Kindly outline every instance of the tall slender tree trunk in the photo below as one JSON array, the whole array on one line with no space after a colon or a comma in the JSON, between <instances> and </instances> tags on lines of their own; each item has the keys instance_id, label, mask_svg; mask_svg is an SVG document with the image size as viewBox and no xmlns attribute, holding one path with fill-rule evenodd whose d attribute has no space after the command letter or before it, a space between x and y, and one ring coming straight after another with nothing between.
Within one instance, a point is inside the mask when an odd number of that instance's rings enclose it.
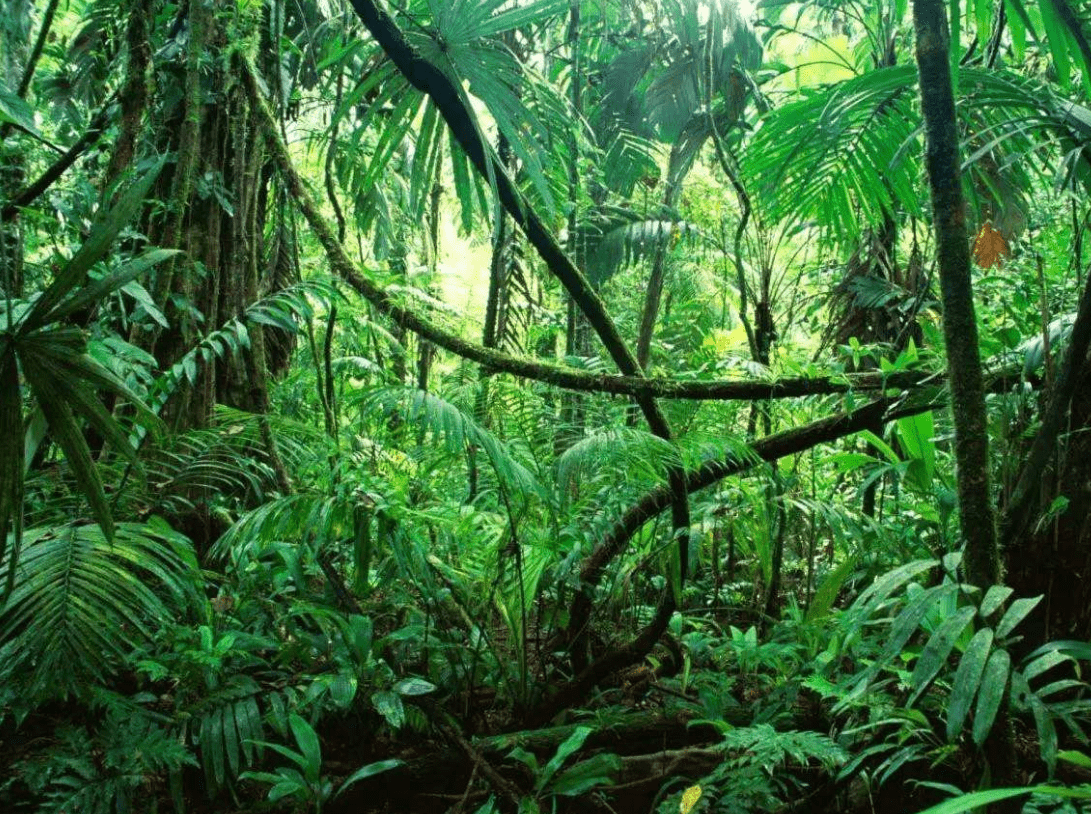
<instances>
[{"instance_id":1,"label":"tall slender tree trunk","mask_svg":"<svg viewBox=\"0 0 1091 814\"><path fill-rule=\"evenodd\" d=\"M987 418L972 287L969 240L961 182L958 133L949 61L949 40L946 5L940 0L914 0L914 17L921 97L927 137L926 165L930 188L937 245L944 331L946 342L954 424L958 492L962 532L966 542L965 571L968 581L985 588L1000 580L1000 557L989 475Z\"/></svg>"},{"instance_id":2,"label":"tall slender tree trunk","mask_svg":"<svg viewBox=\"0 0 1091 814\"><path fill-rule=\"evenodd\" d=\"M933 208L953 419L960 518L965 545L964 568L968 582L986 588L1000 581L1001 573L997 530L990 487L986 407L974 306L965 204L962 192L958 132L951 73L947 7L943 0L914 0L913 10L920 89L927 141L926 163ZM1009 717L1001 711L984 746L993 786L1016 784L1013 734ZM1001 814L1021 810L1021 802L990 807Z\"/></svg>"}]
</instances>

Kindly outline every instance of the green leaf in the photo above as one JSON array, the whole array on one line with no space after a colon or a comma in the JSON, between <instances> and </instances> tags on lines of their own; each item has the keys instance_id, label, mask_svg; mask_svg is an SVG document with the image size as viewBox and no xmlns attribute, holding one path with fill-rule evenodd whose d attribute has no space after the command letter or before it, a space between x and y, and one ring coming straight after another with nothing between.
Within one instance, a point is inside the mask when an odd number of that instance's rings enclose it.
<instances>
[{"instance_id":1,"label":"green leaf","mask_svg":"<svg viewBox=\"0 0 1091 814\"><path fill-rule=\"evenodd\" d=\"M373 706L394 729L399 729L405 722L405 710L400 696L394 692L386 691L381 691L373 694L372 701Z\"/></svg>"},{"instance_id":2,"label":"green leaf","mask_svg":"<svg viewBox=\"0 0 1091 814\"><path fill-rule=\"evenodd\" d=\"M964 606L958 610L938 627L924 647L910 680L910 686L914 687L915 691L910 698L907 705L911 706L945 665L956 641L974 617L976 610L973 606Z\"/></svg>"},{"instance_id":3,"label":"green leaf","mask_svg":"<svg viewBox=\"0 0 1091 814\"><path fill-rule=\"evenodd\" d=\"M955 740L961 731L964 722L981 683L981 679L993 642L994 634L991 629L986 628L978 631L970 641L961 659L953 681L952 689L948 704L947 727L947 738L951 741Z\"/></svg>"},{"instance_id":4,"label":"green leaf","mask_svg":"<svg viewBox=\"0 0 1091 814\"><path fill-rule=\"evenodd\" d=\"M1091 770L1091 757L1084 753L1073 750L1060 750L1057 755L1058 759L1062 760L1084 769Z\"/></svg>"},{"instance_id":5,"label":"green leaf","mask_svg":"<svg viewBox=\"0 0 1091 814\"><path fill-rule=\"evenodd\" d=\"M920 476L915 485L923 492L930 492L935 468L935 445L933 440L935 433L933 413L929 411L918 415L901 419L897 423L898 435L904 449L915 462L920 462L920 468L911 468L908 472L919 472Z\"/></svg>"},{"instance_id":6,"label":"green leaf","mask_svg":"<svg viewBox=\"0 0 1091 814\"><path fill-rule=\"evenodd\" d=\"M981 747L991 730L1007 687L1010 668L1010 655L1004 650L997 650L990 656L985 668L974 716L972 735L975 744Z\"/></svg>"},{"instance_id":7,"label":"green leaf","mask_svg":"<svg viewBox=\"0 0 1091 814\"><path fill-rule=\"evenodd\" d=\"M561 796L580 796L595 787L612 784L611 775L621 768L620 758L614 754L598 754L577 764L564 772L551 784L549 791L553 794Z\"/></svg>"},{"instance_id":8,"label":"green leaf","mask_svg":"<svg viewBox=\"0 0 1091 814\"><path fill-rule=\"evenodd\" d=\"M1056 74L1058 83L1063 92L1067 92L1071 86L1071 58L1065 25L1054 4L1054 0L1043 0L1038 5L1044 29Z\"/></svg>"},{"instance_id":9,"label":"green leaf","mask_svg":"<svg viewBox=\"0 0 1091 814\"><path fill-rule=\"evenodd\" d=\"M153 249L145 252L138 257L126 263L111 273L79 289L76 294L61 303L45 317L50 322L62 320L73 313L96 304L113 292L120 289L139 277L152 267L181 253L177 250Z\"/></svg>"},{"instance_id":10,"label":"green leaf","mask_svg":"<svg viewBox=\"0 0 1091 814\"><path fill-rule=\"evenodd\" d=\"M392 688L394 692L404 696L416 696L425 695L433 692L437 689L435 685L423 679L414 677L410 677L399 681Z\"/></svg>"},{"instance_id":11,"label":"green leaf","mask_svg":"<svg viewBox=\"0 0 1091 814\"><path fill-rule=\"evenodd\" d=\"M340 786L335 796L339 795L352 785L359 781L393 769L401 765L405 762L398 759L390 759L365 765L348 777Z\"/></svg>"},{"instance_id":12,"label":"green leaf","mask_svg":"<svg viewBox=\"0 0 1091 814\"><path fill-rule=\"evenodd\" d=\"M1021 64L1025 59L1026 38L1028 27L1033 31L1025 8L1021 0L1004 0L1008 15L1008 27L1010 32L1013 52L1016 62Z\"/></svg>"},{"instance_id":13,"label":"green leaf","mask_svg":"<svg viewBox=\"0 0 1091 814\"><path fill-rule=\"evenodd\" d=\"M996 637L1001 638L1008 636L1041 600L1042 596L1030 598L1023 598L1016 600L1012 603L996 628Z\"/></svg>"},{"instance_id":14,"label":"green leaf","mask_svg":"<svg viewBox=\"0 0 1091 814\"><path fill-rule=\"evenodd\" d=\"M92 514L108 540L112 541L114 537L114 525L110 508L97 467L92 459L85 437L76 423L71 406L71 399L66 399L63 392L57 389L53 380L34 366L24 362L24 373L36 400L46 419L52 436L62 450L79 488L88 501Z\"/></svg>"},{"instance_id":15,"label":"green leaf","mask_svg":"<svg viewBox=\"0 0 1091 814\"><path fill-rule=\"evenodd\" d=\"M321 749L317 734L307 721L297 714L293 713L289 718L289 725L298 746L305 762L302 766L308 781L315 782L319 779L321 771Z\"/></svg>"},{"instance_id":16,"label":"green leaf","mask_svg":"<svg viewBox=\"0 0 1091 814\"><path fill-rule=\"evenodd\" d=\"M1054 775L1058 753L1058 737L1052 716L1045 704L1037 695L1032 693L1027 697L1035 721L1039 744L1039 752L1048 769L1048 774L1051 779Z\"/></svg>"},{"instance_id":17,"label":"green leaf","mask_svg":"<svg viewBox=\"0 0 1091 814\"><path fill-rule=\"evenodd\" d=\"M1064 652L1058 650L1054 650L1044 654L1027 663L1022 672L1028 682L1038 676L1059 665L1073 660Z\"/></svg>"},{"instance_id":18,"label":"green leaf","mask_svg":"<svg viewBox=\"0 0 1091 814\"><path fill-rule=\"evenodd\" d=\"M0 123L12 123L35 135L40 135L34 123L34 112L27 102L9 90L4 84L0 82Z\"/></svg>"},{"instance_id":19,"label":"green leaf","mask_svg":"<svg viewBox=\"0 0 1091 814\"><path fill-rule=\"evenodd\" d=\"M866 608L869 615L896 590L924 571L930 570L938 564L938 560L930 559L911 562L888 571L879 577L861 593L854 606Z\"/></svg>"},{"instance_id":20,"label":"green leaf","mask_svg":"<svg viewBox=\"0 0 1091 814\"><path fill-rule=\"evenodd\" d=\"M856 557L848 557L832 571L828 573L819 585L807 609L805 621L814 622L826 615L832 607L844 583L852 573L856 563Z\"/></svg>"},{"instance_id":21,"label":"green leaf","mask_svg":"<svg viewBox=\"0 0 1091 814\"><path fill-rule=\"evenodd\" d=\"M211 764L213 781L217 787L222 787L226 777L225 772L223 722L223 708L217 708L205 716L202 722L201 741L202 754L206 757L206 772L209 764Z\"/></svg>"},{"instance_id":22,"label":"green leaf","mask_svg":"<svg viewBox=\"0 0 1091 814\"><path fill-rule=\"evenodd\" d=\"M947 583L923 590L910 600L892 624L889 636L880 661L884 663L902 652L909 639L917 629L923 619L933 607L957 593L959 587L953 583Z\"/></svg>"},{"instance_id":23,"label":"green leaf","mask_svg":"<svg viewBox=\"0 0 1091 814\"><path fill-rule=\"evenodd\" d=\"M558 748L555 754L543 768L536 785L537 792L541 792L568 758L580 749L587 738L594 731L589 727L579 726L573 732Z\"/></svg>"},{"instance_id":24,"label":"green leaf","mask_svg":"<svg viewBox=\"0 0 1091 814\"><path fill-rule=\"evenodd\" d=\"M240 767L239 762L239 741L235 718L234 703L224 707L222 715L223 727L224 750L231 776L237 776Z\"/></svg>"},{"instance_id":25,"label":"green leaf","mask_svg":"<svg viewBox=\"0 0 1091 814\"><path fill-rule=\"evenodd\" d=\"M979 611L982 619L986 619L998 610L1014 591L1012 588L1002 585L994 585L989 587L981 603Z\"/></svg>"},{"instance_id":26,"label":"green leaf","mask_svg":"<svg viewBox=\"0 0 1091 814\"><path fill-rule=\"evenodd\" d=\"M23 319L19 329L21 333L37 329L49 321L51 313L76 287L82 284L90 268L104 255L119 233L135 216L167 160L165 156L158 160L143 176L123 193L115 206L98 214L89 229L89 237L73 257L59 273L51 285L43 292Z\"/></svg>"},{"instance_id":27,"label":"green leaf","mask_svg":"<svg viewBox=\"0 0 1091 814\"><path fill-rule=\"evenodd\" d=\"M965 794L924 810L918 814L961 814L1000 801L1033 793L1038 789L1032 788L1009 789L995 789Z\"/></svg>"}]
</instances>

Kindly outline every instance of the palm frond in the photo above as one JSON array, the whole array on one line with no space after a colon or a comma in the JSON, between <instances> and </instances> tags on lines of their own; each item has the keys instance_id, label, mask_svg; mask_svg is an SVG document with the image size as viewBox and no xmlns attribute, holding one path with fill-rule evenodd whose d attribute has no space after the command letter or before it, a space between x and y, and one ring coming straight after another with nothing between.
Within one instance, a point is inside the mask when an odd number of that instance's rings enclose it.
<instances>
[{"instance_id":1,"label":"palm frond","mask_svg":"<svg viewBox=\"0 0 1091 814\"><path fill-rule=\"evenodd\" d=\"M20 664L14 674L25 676L28 692L40 697L68 695L113 671L130 648L149 639L157 626L190 608L199 571L189 540L156 519L146 524L118 523L112 544L98 524L30 528L24 534L23 553L18 565L19 580L0 614L0 645L15 641L14 657ZM0 575L12 567L10 558L0 564Z\"/></svg>"},{"instance_id":2,"label":"palm frond","mask_svg":"<svg viewBox=\"0 0 1091 814\"><path fill-rule=\"evenodd\" d=\"M814 92L799 101L776 108L766 118L741 157L742 168L774 218L821 224L835 235L852 238L867 226L878 227L886 216L900 210L919 215L921 207L916 158L920 155L918 115L915 109L915 69L908 65L877 70Z\"/></svg>"},{"instance_id":3,"label":"palm frond","mask_svg":"<svg viewBox=\"0 0 1091 814\"><path fill-rule=\"evenodd\" d=\"M556 481L562 495L568 495L580 480L592 478L599 470L624 471L626 483L641 482L654 482L662 478L668 467L680 465L681 461L678 450L673 444L645 431L625 428L597 432L582 439L566 450L556 461Z\"/></svg>"},{"instance_id":4,"label":"palm frond","mask_svg":"<svg viewBox=\"0 0 1091 814\"><path fill-rule=\"evenodd\" d=\"M282 541L299 541L311 539L321 543L345 539L351 534L353 527L352 506L340 498L310 493L285 496L269 501L241 517L216 543L209 554L216 560L230 558L237 563L255 557L267 546Z\"/></svg>"},{"instance_id":5,"label":"palm frond","mask_svg":"<svg viewBox=\"0 0 1091 814\"><path fill-rule=\"evenodd\" d=\"M651 258L659 251L671 248L684 236L692 241L703 240L705 236L696 226L669 212L658 218L648 218L628 209L610 206L577 225L577 241L585 258L585 273L594 285L601 286L623 267Z\"/></svg>"},{"instance_id":6,"label":"palm frond","mask_svg":"<svg viewBox=\"0 0 1091 814\"><path fill-rule=\"evenodd\" d=\"M397 411L408 424L419 426L431 433L437 441L442 441L448 453L463 456L470 445L477 446L485 452L499 482L512 494L546 496L546 492L532 471L512 453L510 447L475 421L471 415L450 402L432 393L406 387L382 387L369 390L364 395L364 403L372 405L387 413Z\"/></svg>"}]
</instances>

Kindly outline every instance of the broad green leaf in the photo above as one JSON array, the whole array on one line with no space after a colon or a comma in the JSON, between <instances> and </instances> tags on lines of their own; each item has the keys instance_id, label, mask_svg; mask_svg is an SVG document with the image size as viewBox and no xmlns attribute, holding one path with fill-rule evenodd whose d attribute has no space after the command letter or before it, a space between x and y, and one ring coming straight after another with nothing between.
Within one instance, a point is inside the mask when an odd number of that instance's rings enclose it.
<instances>
[{"instance_id":1,"label":"broad green leaf","mask_svg":"<svg viewBox=\"0 0 1091 814\"><path fill-rule=\"evenodd\" d=\"M958 586L953 583L945 583L922 591L909 601L903 610L894 620L880 661L885 662L902 652L907 642L917 629L923 619L935 605L944 601L958 591Z\"/></svg>"},{"instance_id":2,"label":"broad green leaf","mask_svg":"<svg viewBox=\"0 0 1091 814\"><path fill-rule=\"evenodd\" d=\"M1021 0L1004 0L1007 12L1007 20L1011 38L1013 52L1016 62L1020 64L1024 62L1028 28L1033 34L1033 27L1030 23L1026 11Z\"/></svg>"},{"instance_id":3,"label":"broad green leaf","mask_svg":"<svg viewBox=\"0 0 1091 814\"><path fill-rule=\"evenodd\" d=\"M1058 84L1063 92L1067 92L1071 86L1071 58L1066 27L1054 4L1054 0L1042 0L1038 5Z\"/></svg>"},{"instance_id":4,"label":"broad green leaf","mask_svg":"<svg viewBox=\"0 0 1091 814\"><path fill-rule=\"evenodd\" d=\"M1026 678L1013 671L1013 687L1018 676L1021 690L1027 692L1027 700L1035 721L1039 744L1039 752L1047 766L1049 777L1052 778L1055 771L1058 749L1058 738L1052 715L1042 700L1030 690L1026 682Z\"/></svg>"},{"instance_id":5,"label":"broad green leaf","mask_svg":"<svg viewBox=\"0 0 1091 814\"><path fill-rule=\"evenodd\" d=\"M339 795L352 785L360 781L403 765L404 761L397 759L390 759L365 765L345 779L339 788L335 796Z\"/></svg>"},{"instance_id":6,"label":"broad green leaf","mask_svg":"<svg viewBox=\"0 0 1091 814\"><path fill-rule=\"evenodd\" d=\"M882 453L892 465L901 463L901 459L890 445L873 432L869 431L863 431L858 435Z\"/></svg>"},{"instance_id":7,"label":"broad green leaf","mask_svg":"<svg viewBox=\"0 0 1091 814\"><path fill-rule=\"evenodd\" d=\"M852 573L856 563L856 557L848 557L832 571L826 575L818 587L807 610L805 621L814 622L826 615L832 607L844 583Z\"/></svg>"},{"instance_id":8,"label":"broad green leaf","mask_svg":"<svg viewBox=\"0 0 1091 814\"><path fill-rule=\"evenodd\" d=\"M307 721L297 714L292 714L289 718L289 725L305 762L302 767L308 780L314 782L318 780L321 772L321 750L319 740L316 732Z\"/></svg>"},{"instance_id":9,"label":"broad green leaf","mask_svg":"<svg viewBox=\"0 0 1091 814\"><path fill-rule=\"evenodd\" d=\"M169 328L169 322L163 313L156 305L152 296L145 287L136 281L132 281L121 287L121 291L131 297L144 311L151 319L164 328ZM144 353L138 348L134 348L135 353Z\"/></svg>"},{"instance_id":10,"label":"broad green leaf","mask_svg":"<svg viewBox=\"0 0 1091 814\"><path fill-rule=\"evenodd\" d=\"M952 87L955 98L959 98L959 71L962 54L961 35L962 9L960 0L949 0L949 7L948 22L950 35L949 48L949 57Z\"/></svg>"},{"instance_id":11,"label":"broad green leaf","mask_svg":"<svg viewBox=\"0 0 1091 814\"><path fill-rule=\"evenodd\" d=\"M114 537L114 523L98 470L91 456L85 437L75 421L71 403L48 374L44 375L35 365L24 362L24 373L31 390L46 419L52 436L62 450L79 488L88 501L92 514L108 540L112 541Z\"/></svg>"},{"instance_id":12,"label":"broad green leaf","mask_svg":"<svg viewBox=\"0 0 1091 814\"><path fill-rule=\"evenodd\" d=\"M1062 760L1084 769L1091 770L1091 756L1081 752L1073 750L1060 750L1057 755L1058 759Z\"/></svg>"},{"instance_id":13,"label":"broad green leaf","mask_svg":"<svg viewBox=\"0 0 1091 814\"><path fill-rule=\"evenodd\" d=\"M956 641L974 617L976 610L973 606L964 606L943 622L932 635L922 651L909 683L915 690L907 704L911 706L945 665Z\"/></svg>"},{"instance_id":14,"label":"broad green leaf","mask_svg":"<svg viewBox=\"0 0 1091 814\"><path fill-rule=\"evenodd\" d=\"M212 776L217 787L222 787L226 777L225 772L223 722L223 708L217 708L205 716L202 722L201 745L202 752L212 767Z\"/></svg>"},{"instance_id":15,"label":"broad green leaf","mask_svg":"<svg viewBox=\"0 0 1091 814\"><path fill-rule=\"evenodd\" d=\"M930 492L935 468L935 445L933 440L935 433L933 413L929 411L915 416L899 419L897 425L899 438L903 448L915 462L919 462L919 467L910 467L909 473L917 473L919 476L915 485L923 492Z\"/></svg>"},{"instance_id":16,"label":"broad green leaf","mask_svg":"<svg viewBox=\"0 0 1091 814\"><path fill-rule=\"evenodd\" d=\"M12 123L35 135L39 134L34 122L34 112L27 102L9 90L4 84L0 82L0 124L7 123Z\"/></svg>"},{"instance_id":17,"label":"broad green leaf","mask_svg":"<svg viewBox=\"0 0 1091 814\"><path fill-rule=\"evenodd\" d=\"M1058 650L1054 650L1046 653L1029 662L1021 671L1028 682L1036 677L1061 664L1072 660L1070 656L1063 652Z\"/></svg>"},{"instance_id":18,"label":"broad green leaf","mask_svg":"<svg viewBox=\"0 0 1091 814\"><path fill-rule=\"evenodd\" d=\"M255 697L251 696L235 706L236 727L240 737L240 748L244 759L249 766L253 762L254 748L252 741L260 740L262 736L261 718Z\"/></svg>"},{"instance_id":19,"label":"broad green leaf","mask_svg":"<svg viewBox=\"0 0 1091 814\"><path fill-rule=\"evenodd\" d=\"M619 770L621 766L620 758L614 754L598 754L577 764L561 773L549 787L551 793L561 796L579 796L596 787L613 784L611 775Z\"/></svg>"},{"instance_id":20,"label":"broad green leaf","mask_svg":"<svg viewBox=\"0 0 1091 814\"><path fill-rule=\"evenodd\" d=\"M947 739L953 742L958 736L980 686L982 676L993 642L994 634L991 629L986 628L978 631L970 641L961 659L953 681L951 694L948 703L947 726Z\"/></svg>"},{"instance_id":21,"label":"broad green leaf","mask_svg":"<svg viewBox=\"0 0 1091 814\"><path fill-rule=\"evenodd\" d=\"M373 694L372 699L373 706L383 717L392 728L399 729L405 722L405 710L400 696L394 692L386 691L381 691Z\"/></svg>"},{"instance_id":22,"label":"broad green leaf","mask_svg":"<svg viewBox=\"0 0 1091 814\"><path fill-rule=\"evenodd\" d=\"M423 679L414 677L410 677L399 681L392 688L394 692L404 696L416 696L425 695L433 692L437 689L435 685Z\"/></svg>"},{"instance_id":23,"label":"broad green leaf","mask_svg":"<svg viewBox=\"0 0 1091 814\"><path fill-rule=\"evenodd\" d=\"M976 745L982 746L991 730L1007 687L1010 669L1010 655L1004 650L997 650L991 654L985 668L978 697L972 729L972 736Z\"/></svg>"},{"instance_id":24,"label":"broad green leaf","mask_svg":"<svg viewBox=\"0 0 1091 814\"><path fill-rule=\"evenodd\" d=\"M143 274L155 265L179 254L179 250L153 249L145 252L138 257L126 263L111 273L79 289L77 293L60 304L47 315L46 319L51 322L61 320L73 313L96 304L111 293L123 287Z\"/></svg>"},{"instance_id":25,"label":"broad green leaf","mask_svg":"<svg viewBox=\"0 0 1091 814\"><path fill-rule=\"evenodd\" d=\"M1061 651L1073 658L1091 661L1091 642L1074 640L1056 640L1046 644L1032 652L1027 658L1027 662L1050 651Z\"/></svg>"},{"instance_id":26,"label":"broad green leaf","mask_svg":"<svg viewBox=\"0 0 1091 814\"><path fill-rule=\"evenodd\" d=\"M861 606L866 605L873 609L882 603L897 589L921 573L935 567L939 561L932 559L928 560L917 560L895 568L883 574L862 592L855 604Z\"/></svg>"},{"instance_id":27,"label":"broad green leaf","mask_svg":"<svg viewBox=\"0 0 1091 814\"><path fill-rule=\"evenodd\" d=\"M1017 599L1012 603L996 628L996 634L999 639L1010 635L1018 625L1041 601L1042 596Z\"/></svg>"},{"instance_id":28,"label":"broad green leaf","mask_svg":"<svg viewBox=\"0 0 1091 814\"><path fill-rule=\"evenodd\" d=\"M982 619L986 619L999 609L1015 590L1005 585L994 585L989 587L981 603L979 611Z\"/></svg>"},{"instance_id":29,"label":"broad green leaf","mask_svg":"<svg viewBox=\"0 0 1091 814\"><path fill-rule=\"evenodd\" d=\"M961 814L965 812L970 812L993 803L1033 793L1037 790L1032 788L1008 789L995 789L969 793L929 808L918 814Z\"/></svg>"},{"instance_id":30,"label":"broad green leaf","mask_svg":"<svg viewBox=\"0 0 1091 814\"><path fill-rule=\"evenodd\" d=\"M540 793L547 785L566 760L573 754L580 749L587 738L594 731L589 727L579 726L573 732L558 748L555 754L543 768L537 783L537 789Z\"/></svg>"},{"instance_id":31,"label":"broad green leaf","mask_svg":"<svg viewBox=\"0 0 1091 814\"><path fill-rule=\"evenodd\" d=\"M222 715L224 746L224 750L231 776L237 776L240 767L239 762L239 743L234 712L234 703L224 707Z\"/></svg>"},{"instance_id":32,"label":"broad green leaf","mask_svg":"<svg viewBox=\"0 0 1091 814\"><path fill-rule=\"evenodd\" d=\"M283 772L285 778L271 787L266 798L271 802L276 802L289 796L296 795L305 794L307 789L306 781L296 770L286 769Z\"/></svg>"},{"instance_id":33,"label":"broad green leaf","mask_svg":"<svg viewBox=\"0 0 1091 814\"><path fill-rule=\"evenodd\" d=\"M533 3L516 5L493 15L476 27L475 32L478 38L493 37L500 34L540 22L554 16L568 11L570 5L569 0L540 0Z\"/></svg>"}]
</instances>

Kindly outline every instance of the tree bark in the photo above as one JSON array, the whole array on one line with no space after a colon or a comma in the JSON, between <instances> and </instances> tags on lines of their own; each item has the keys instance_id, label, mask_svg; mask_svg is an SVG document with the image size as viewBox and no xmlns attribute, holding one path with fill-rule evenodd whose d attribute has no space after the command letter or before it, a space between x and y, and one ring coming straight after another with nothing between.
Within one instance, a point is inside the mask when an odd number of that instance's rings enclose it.
<instances>
[{"instance_id":1,"label":"tree bark","mask_svg":"<svg viewBox=\"0 0 1091 814\"><path fill-rule=\"evenodd\" d=\"M984 589L1001 581L1001 567L989 472L987 414L974 305L965 204L962 194L958 131L951 74L947 8L941 0L914 0L913 10L920 89L926 133L926 168L930 186L937 245L941 295L954 426L957 485L962 532L965 539L964 569L967 581ZM1011 722L1005 711L1001 711L984 746L994 785L1012 785L1015 781L1015 755ZM1021 803L997 803L993 810L1004 813L1020 811Z\"/></svg>"},{"instance_id":2,"label":"tree bark","mask_svg":"<svg viewBox=\"0 0 1091 814\"><path fill-rule=\"evenodd\" d=\"M973 296L965 204L962 193L958 132L949 61L949 40L945 5L939 0L914 0L914 18L921 98L927 138L926 165L931 194L936 238L953 419L955 430L955 453L961 526L966 545L964 564L967 581L986 589L1000 580L1000 561L989 473L987 417Z\"/></svg>"}]
</instances>

